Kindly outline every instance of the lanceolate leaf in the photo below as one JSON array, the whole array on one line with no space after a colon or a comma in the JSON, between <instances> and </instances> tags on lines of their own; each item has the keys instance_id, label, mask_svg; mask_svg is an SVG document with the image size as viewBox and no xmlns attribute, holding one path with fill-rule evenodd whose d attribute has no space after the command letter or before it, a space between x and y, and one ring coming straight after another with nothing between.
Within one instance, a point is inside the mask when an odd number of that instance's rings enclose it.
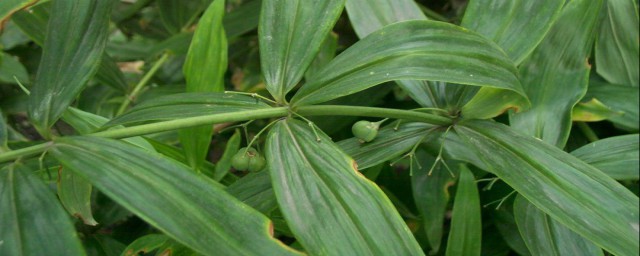
<instances>
[{"instance_id":1,"label":"lanceolate leaf","mask_svg":"<svg viewBox=\"0 0 640 256\"><path fill-rule=\"evenodd\" d=\"M345 154L324 134L319 134L319 141L306 123L293 120L283 120L274 125L267 138L266 152L274 190L281 210L292 232L307 251L313 255L423 255L421 249L389 200L377 186L358 173L355 162Z\"/></svg>"},{"instance_id":2,"label":"lanceolate leaf","mask_svg":"<svg viewBox=\"0 0 640 256\"><path fill-rule=\"evenodd\" d=\"M609 82L615 84L629 85L634 87L638 87L640 83L640 63L639 37L639 22L637 1L631 0L608 0L602 10L603 14L600 23L599 31L595 49L596 67L597 73L603 77Z\"/></svg>"},{"instance_id":3,"label":"lanceolate leaf","mask_svg":"<svg viewBox=\"0 0 640 256\"><path fill-rule=\"evenodd\" d=\"M96 1L76 0L74 1L54 1L45 39L43 56L37 74L35 82L32 88L29 103L29 115L35 126L42 135L49 136L49 127L53 125L84 87L93 74L98 70L108 34L109 16L113 0Z\"/></svg>"},{"instance_id":4,"label":"lanceolate leaf","mask_svg":"<svg viewBox=\"0 0 640 256\"><path fill-rule=\"evenodd\" d=\"M187 167L167 158L149 152L120 141L88 137L69 137L56 140L55 147L50 150L51 154L62 163L64 167L85 177L99 190L150 224L174 239L201 253L208 255L216 254L231 255L292 255L296 253L280 243L269 234L270 222L266 217L240 202L227 193L216 183L204 177L190 172ZM242 220L241 222L227 221L230 215Z\"/></svg>"},{"instance_id":5,"label":"lanceolate leaf","mask_svg":"<svg viewBox=\"0 0 640 256\"><path fill-rule=\"evenodd\" d=\"M511 124L515 128L561 148L566 144L571 127L571 117L572 109L585 94L588 84L588 75L590 67L586 61L591 51L594 39L595 26L602 1L582 0L570 1L563 9L561 16L541 44L520 67L521 80L533 107L527 111L511 115Z\"/></svg>"},{"instance_id":6,"label":"lanceolate leaf","mask_svg":"<svg viewBox=\"0 0 640 256\"><path fill-rule=\"evenodd\" d=\"M443 81L480 86L486 86L503 90L515 91L521 98L525 97L516 75L516 69L508 58L496 45L479 35L451 24L431 21L406 21L387 26L359 41L341 54L309 80L292 99L292 104L299 105L319 103L354 93L387 81L407 79Z\"/></svg>"},{"instance_id":7,"label":"lanceolate leaf","mask_svg":"<svg viewBox=\"0 0 640 256\"><path fill-rule=\"evenodd\" d=\"M224 91L224 74L227 68L227 41L222 23L225 5L225 0L215 0L208 8L202 17L199 22L191 43L184 66L184 74L187 82L186 89L187 92L220 92ZM202 164L206 157L210 145L213 128L211 125L196 127L180 130L180 140L185 151L185 155L190 166L195 169Z\"/></svg>"},{"instance_id":8,"label":"lanceolate leaf","mask_svg":"<svg viewBox=\"0 0 640 256\"><path fill-rule=\"evenodd\" d=\"M533 50L542 40L553 24L559 15L564 4L564 0L539 0L535 1L519 0L508 1L496 0L471 0L467 6L461 26L477 32L496 42L516 64L521 63Z\"/></svg>"},{"instance_id":9,"label":"lanceolate leaf","mask_svg":"<svg viewBox=\"0 0 640 256\"><path fill-rule=\"evenodd\" d=\"M527 246L532 255L555 255L559 256L564 255L604 255L601 249L578 235L553 219L530 203L523 197L519 195L515 198L514 209L515 220Z\"/></svg>"},{"instance_id":10,"label":"lanceolate leaf","mask_svg":"<svg viewBox=\"0 0 640 256\"><path fill-rule=\"evenodd\" d=\"M396 22L410 20L424 20L428 19L413 0L346 0L346 9L349 15L349 19L353 25L355 31L359 38L363 38L375 31L385 26Z\"/></svg>"},{"instance_id":11,"label":"lanceolate leaf","mask_svg":"<svg viewBox=\"0 0 640 256\"><path fill-rule=\"evenodd\" d=\"M640 155L639 150L640 139L637 133L632 135L625 135L612 137L593 142L571 152L571 154L591 165L597 168L611 177L618 180L628 180L626 179L637 180L640 178Z\"/></svg>"},{"instance_id":12,"label":"lanceolate leaf","mask_svg":"<svg viewBox=\"0 0 640 256\"><path fill-rule=\"evenodd\" d=\"M58 203L52 192L37 176L33 175L32 171L18 165L10 165L0 170L0 228L0 255L13 255L17 256L38 255L85 255L75 230L68 215Z\"/></svg>"},{"instance_id":13,"label":"lanceolate leaf","mask_svg":"<svg viewBox=\"0 0 640 256\"><path fill-rule=\"evenodd\" d=\"M218 93L182 93L159 97L155 99L144 102L136 106L124 114L110 121L107 126L145 122L167 120L213 114L269 108L269 105L249 96Z\"/></svg>"},{"instance_id":14,"label":"lanceolate leaf","mask_svg":"<svg viewBox=\"0 0 640 256\"><path fill-rule=\"evenodd\" d=\"M559 222L608 251L616 255L632 255L637 253L639 221L638 197L604 173L556 147L529 136L522 135L503 125L487 121L465 121L455 126L455 130L468 144L483 161L486 168L512 187L538 208Z\"/></svg>"},{"instance_id":15,"label":"lanceolate leaf","mask_svg":"<svg viewBox=\"0 0 640 256\"><path fill-rule=\"evenodd\" d=\"M273 97L280 102L284 101L285 94L293 88L301 79L309 65L315 57L323 41L337 20L342 11L345 0L306 1L302 0L263 0L262 10L259 27L261 64L267 88Z\"/></svg>"},{"instance_id":16,"label":"lanceolate leaf","mask_svg":"<svg viewBox=\"0 0 640 256\"><path fill-rule=\"evenodd\" d=\"M68 170L59 170L58 175L58 194L60 201L69 213L75 217L79 218L85 223L83 224L94 226L98 224L93 217L91 209L91 196L92 186L87 180L76 174Z\"/></svg>"},{"instance_id":17,"label":"lanceolate leaf","mask_svg":"<svg viewBox=\"0 0 640 256\"><path fill-rule=\"evenodd\" d=\"M481 251L481 236L482 232L480 199L474 176L468 168L460 164L460 176L458 180L456 194L452 213L451 228L447 245L446 255L480 255Z\"/></svg>"},{"instance_id":18,"label":"lanceolate leaf","mask_svg":"<svg viewBox=\"0 0 640 256\"><path fill-rule=\"evenodd\" d=\"M238 151L240 147L242 139L241 133L240 133L239 129L236 129L235 133L228 139L225 148L224 153L216 163L213 178L214 180L219 181L223 178L228 174L231 167L231 162L233 157Z\"/></svg>"}]
</instances>

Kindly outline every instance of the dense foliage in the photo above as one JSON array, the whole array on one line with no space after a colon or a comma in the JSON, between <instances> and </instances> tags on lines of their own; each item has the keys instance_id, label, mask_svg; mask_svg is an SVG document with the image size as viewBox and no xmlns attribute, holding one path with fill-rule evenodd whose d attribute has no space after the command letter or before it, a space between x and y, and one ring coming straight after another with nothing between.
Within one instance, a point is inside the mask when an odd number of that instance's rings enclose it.
<instances>
[{"instance_id":1,"label":"dense foliage","mask_svg":"<svg viewBox=\"0 0 640 256\"><path fill-rule=\"evenodd\" d=\"M0 8L0 255L202 255L638 255L639 246L639 82L638 2L633 0L547 0L525 1L483 0L323 0L2 0Z\"/></svg>"}]
</instances>

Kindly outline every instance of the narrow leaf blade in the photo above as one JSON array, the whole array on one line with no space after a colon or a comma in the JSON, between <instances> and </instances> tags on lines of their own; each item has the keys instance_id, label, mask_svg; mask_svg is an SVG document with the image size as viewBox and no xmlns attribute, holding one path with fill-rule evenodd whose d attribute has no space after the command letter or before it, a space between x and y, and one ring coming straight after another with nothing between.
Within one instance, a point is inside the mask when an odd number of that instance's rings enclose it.
<instances>
[{"instance_id":1,"label":"narrow leaf blade","mask_svg":"<svg viewBox=\"0 0 640 256\"><path fill-rule=\"evenodd\" d=\"M481 238L482 230L479 192L473 175L469 169L463 165L460 165L460 176L458 182L454 204L452 212L451 228L447 245L446 255L480 255L481 251Z\"/></svg>"},{"instance_id":2,"label":"narrow leaf blade","mask_svg":"<svg viewBox=\"0 0 640 256\"><path fill-rule=\"evenodd\" d=\"M324 134L319 135L321 142L317 141L315 135L306 124L293 120L283 120L274 125L267 138L266 152L274 190L281 210L291 230L299 241L310 254L349 255L423 255L421 249L389 200L376 185L357 172L355 162L345 154Z\"/></svg>"}]
</instances>

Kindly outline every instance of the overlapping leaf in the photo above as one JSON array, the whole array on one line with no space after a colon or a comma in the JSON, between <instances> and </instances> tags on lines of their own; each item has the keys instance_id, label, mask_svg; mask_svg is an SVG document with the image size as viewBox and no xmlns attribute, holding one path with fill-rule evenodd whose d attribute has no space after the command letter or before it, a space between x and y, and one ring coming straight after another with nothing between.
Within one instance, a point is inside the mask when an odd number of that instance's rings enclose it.
<instances>
[{"instance_id":1,"label":"overlapping leaf","mask_svg":"<svg viewBox=\"0 0 640 256\"><path fill-rule=\"evenodd\" d=\"M515 220L527 246L532 255L604 255L602 250L590 242L586 240L553 219L530 203L523 197L519 195L515 198L514 209Z\"/></svg>"},{"instance_id":2,"label":"overlapping leaf","mask_svg":"<svg viewBox=\"0 0 640 256\"><path fill-rule=\"evenodd\" d=\"M639 149L640 139L638 134L624 135L607 138L588 144L571 152L571 154L588 163L615 179L621 180L632 179L638 180L640 177Z\"/></svg>"},{"instance_id":3,"label":"overlapping leaf","mask_svg":"<svg viewBox=\"0 0 640 256\"><path fill-rule=\"evenodd\" d=\"M362 0L347 0L345 6L351 22L358 37L363 38L375 31L385 26L396 22L410 20L424 20L428 19L413 0L376 0L372 1Z\"/></svg>"},{"instance_id":4,"label":"overlapping leaf","mask_svg":"<svg viewBox=\"0 0 640 256\"><path fill-rule=\"evenodd\" d=\"M11 14L15 13L17 11L35 3L39 1L37 0L4 0L0 5L0 33L3 30L5 22L10 18Z\"/></svg>"},{"instance_id":5,"label":"overlapping leaf","mask_svg":"<svg viewBox=\"0 0 640 256\"><path fill-rule=\"evenodd\" d=\"M446 255L480 255L481 251L481 238L482 232L480 200L479 194L474 176L467 167L461 165L454 204L452 212L451 228L447 245Z\"/></svg>"},{"instance_id":6,"label":"overlapping leaf","mask_svg":"<svg viewBox=\"0 0 640 256\"><path fill-rule=\"evenodd\" d=\"M51 191L37 176L33 175L32 171L20 165L10 165L0 170L0 228L0 255L14 255L18 256L35 255L85 255L75 230L66 212L57 202Z\"/></svg>"},{"instance_id":7,"label":"overlapping leaf","mask_svg":"<svg viewBox=\"0 0 640 256\"><path fill-rule=\"evenodd\" d=\"M591 79L587 93L584 98L587 99L596 99L613 110L611 111L622 112L622 115L614 115L608 118L612 122L619 128L633 132L638 132L640 129L640 111L638 107L640 104L640 91L638 87L634 87L622 85L618 85L605 83Z\"/></svg>"},{"instance_id":8,"label":"overlapping leaf","mask_svg":"<svg viewBox=\"0 0 640 256\"><path fill-rule=\"evenodd\" d=\"M359 174L354 161L345 154L324 134L319 134L320 143L307 124L293 120L283 120L274 125L267 138L266 152L274 190L281 210L291 230L302 245L311 255L423 255L421 249L389 200L376 185Z\"/></svg>"},{"instance_id":9,"label":"overlapping leaf","mask_svg":"<svg viewBox=\"0 0 640 256\"><path fill-rule=\"evenodd\" d=\"M455 126L456 133L466 141L471 148L482 160L488 169L516 190L541 210L559 222L608 251L617 255L631 255L636 253L639 246L638 239L640 210L638 208L638 197L602 172L588 164L553 146L532 137L522 135L513 131L506 126L487 121L468 121Z\"/></svg>"},{"instance_id":10,"label":"overlapping leaf","mask_svg":"<svg viewBox=\"0 0 640 256\"><path fill-rule=\"evenodd\" d=\"M566 144L571 126L571 115L573 107L579 102L586 92L588 83L589 64L585 62L591 51L595 35L594 33L602 1L582 0L578 1L572 1L565 6L560 17L540 45L520 68L520 77L526 92L532 103L532 108L527 111L515 114L510 116L511 125L517 129L546 141L561 148Z\"/></svg>"},{"instance_id":11,"label":"overlapping leaf","mask_svg":"<svg viewBox=\"0 0 640 256\"><path fill-rule=\"evenodd\" d=\"M445 23L430 21L406 21L387 26L359 41L341 54L309 80L292 99L292 104L301 105L319 103L354 93L387 81L407 79L444 81L471 85L491 87L500 90L512 91L524 99L524 94L517 78L516 70L511 61L496 45L479 35L457 26Z\"/></svg>"},{"instance_id":12,"label":"overlapping leaf","mask_svg":"<svg viewBox=\"0 0 640 256\"><path fill-rule=\"evenodd\" d=\"M205 115L260 109L269 108L269 105L249 96L220 93L182 93L159 97L155 99L144 102L134 107L124 114L112 120L107 124L108 126L154 121L168 120Z\"/></svg>"},{"instance_id":13,"label":"overlapping leaf","mask_svg":"<svg viewBox=\"0 0 640 256\"><path fill-rule=\"evenodd\" d=\"M345 0L308 1L302 0L263 0L262 10L259 27L261 64L267 88L271 94L277 101L282 102L287 92L291 90L301 79L309 65L315 57L323 41L337 20L342 11Z\"/></svg>"},{"instance_id":14,"label":"overlapping leaf","mask_svg":"<svg viewBox=\"0 0 640 256\"><path fill-rule=\"evenodd\" d=\"M91 181L94 186L114 200L169 236L203 254L248 255L292 255L297 254L269 235L270 222L266 217L235 199L212 181L189 171L187 167L157 154L153 154L126 143L113 140L88 137L71 137L56 139L55 147L49 152L62 163L65 169L78 173ZM242 220L241 222L228 221L229 215Z\"/></svg>"},{"instance_id":15,"label":"overlapping leaf","mask_svg":"<svg viewBox=\"0 0 640 256\"><path fill-rule=\"evenodd\" d=\"M77 0L75 1L54 1L44 43L44 50L35 81L31 91L28 110L30 118L35 126L42 135L49 136L49 127L53 125L84 87L88 81L99 68L101 57L106 44L109 16L113 1L109 0L99 1L91 1Z\"/></svg>"}]
</instances>

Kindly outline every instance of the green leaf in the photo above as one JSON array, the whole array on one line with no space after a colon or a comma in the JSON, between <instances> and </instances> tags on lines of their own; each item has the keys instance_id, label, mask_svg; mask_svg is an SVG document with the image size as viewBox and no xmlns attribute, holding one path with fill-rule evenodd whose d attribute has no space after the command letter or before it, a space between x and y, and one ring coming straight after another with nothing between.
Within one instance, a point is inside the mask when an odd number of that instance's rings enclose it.
<instances>
[{"instance_id":1,"label":"green leaf","mask_svg":"<svg viewBox=\"0 0 640 256\"><path fill-rule=\"evenodd\" d=\"M0 110L0 153L9 150L9 148L7 143L9 138L8 127L1 109Z\"/></svg>"},{"instance_id":2,"label":"green leaf","mask_svg":"<svg viewBox=\"0 0 640 256\"><path fill-rule=\"evenodd\" d=\"M22 9L34 4L38 2L38 0L4 0L0 5L0 33L3 30L5 22L10 18L12 14Z\"/></svg>"},{"instance_id":3,"label":"green leaf","mask_svg":"<svg viewBox=\"0 0 640 256\"><path fill-rule=\"evenodd\" d=\"M2 243L0 243L0 255L85 255L75 230L67 214L59 204L48 187L29 170L19 165L12 165L0 169L0 227L0 235Z\"/></svg>"},{"instance_id":4,"label":"green leaf","mask_svg":"<svg viewBox=\"0 0 640 256\"><path fill-rule=\"evenodd\" d=\"M503 204L500 208L496 209L492 214L494 224L505 241L518 255L527 256L531 255L518 229L515 218L513 215L513 208L511 204Z\"/></svg>"},{"instance_id":5,"label":"green leaf","mask_svg":"<svg viewBox=\"0 0 640 256\"><path fill-rule=\"evenodd\" d=\"M474 176L468 168L460 163L460 175L457 186L455 199L452 212L451 223L451 228L447 244L446 255L480 255L481 249L481 236L482 232L480 200L478 191Z\"/></svg>"},{"instance_id":6,"label":"green leaf","mask_svg":"<svg viewBox=\"0 0 640 256\"><path fill-rule=\"evenodd\" d=\"M77 0L73 1L53 1L51 18L47 27L47 33L44 45L44 50L35 81L31 90L28 112L33 124L43 136L50 137L49 129L57 120L81 91L92 76L98 70L108 34L109 15L113 1L108 0L102 1L94 1Z\"/></svg>"},{"instance_id":7,"label":"green leaf","mask_svg":"<svg viewBox=\"0 0 640 256\"><path fill-rule=\"evenodd\" d=\"M181 93L162 96L142 103L137 105L124 114L111 120L106 126L110 126L154 121L171 120L175 119L205 115L225 113L270 108L267 104L249 96L220 93L219 92L201 93Z\"/></svg>"},{"instance_id":8,"label":"green leaf","mask_svg":"<svg viewBox=\"0 0 640 256\"><path fill-rule=\"evenodd\" d=\"M225 0L216 0L209 6L199 22L191 43L183 69L186 80L186 92L220 92L224 91L224 74L227 68L227 41L222 24L224 14ZM185 155L190 166L195 169L202 164L206 157L211 143L211 139L213 131L213 126L207 125L180 130L179 136L180 141L185 151ZM176 4L181 1L167 1Z\"/></svg>"},{"instance_id":9,"label":"green leaf","mask_svg":"<svg viewBox=\"0 0 640 256\"><path fill-rule=\"evenodd\" d=\"M307 79L314 74L320 70L325 66L335 57L338 46L338 35L334 33L329 33L324 40L314 60L311 62L309 67L305 73L305 79Z\"/></svg>"},{"instance_id":10,"label":"green leaf","mask_svg":"<svg viewBox=\"0 0 640 256\"><path fill-rule=\"evenodd\" d=\"M98 224L92 215L91 204L91 196L92 186L87 180L72 172L67 170L59 170L58 175L58 180L57 184L58 190L58 196L62 204L69 213L75 217L80 218L85 225L95 226Z\"/></svg>"},{"instance_id":11,"label":"green leaf","mask_svg":"<svg viewBox=\"0 0 640 256\"><path fill-rule=\"evenodd\" d=\"M212 1L208 0L193 0L189 1L173 0L162 0L155 2L158 8L160 18L168 31L174 34L178 33L187 28L207 6Z\"/></svg>"},{"instance_id":12,"label":"green leaf","mask_svg":"<svg viewBox=\"0 0 640 256\"><path fill-rule=\"evenodd\" d=\"M566 144L571 127L571 116L573 107L579 102L586 92L588 84L588 75L590 67L586 61L590 54L594 39L595 26L602 1L580 0L570 2L564 7L560 17L540 45L520 67L520 78L532 104L530 109L524 112L510 115L511 125L527 134L532 135L561 148Z\"/></svg>"},{"instance_id":13,"label":"green leaf","mask_svg":"<svg viewBox=\"0 0 640 256\"><path fill-rule=\"evenodd\" d=\"M542 40L560 14L565 1L561 0L513 1L491 0L471 0L465 9L465 13L462 21L461 26L477 32L492 40L498 44L516 64L521 63L534 49Z\"/></svg>"},{"instance_id":14,"label":"green leaf","mask_svg":"<svg viewBox=\"0 0 640 256\"><path fill-rule=\"evenodd\" d=\"M532 255L604 255L602 250L593 244L549 217L548 215L541 211L519 194L514 201L514 214L517 225L528 248Z\"/></svg>"},{"instance_id":15,"label":"green leaf","mask_svg":"<svg viewBox=\"0 0 640 256\"><path fill-rule=\"evenodd\" d=\"M457 26L445 23L430 21L406 21L387 26L361 40L339 55L298 91L292 100L292 104L299 105L320 103L357 92L384 82L405 79L442 81L473 85L494 87L500 90L511 90L525 97L517 78L516 69L508 58L496 45L479 35Z\"/></svg>"},{"instance_id":16,"label":"green leaf","mask_svg":"<svg viewBox=\"0 0 640 256\"><path fill-rule=\"evenodd\" d=\"M592 98L587 101L579 102L572 110L572 121L595 122L605 120L611 118L615 116L619 116L624 114L624 112L617 112L613 110L609 107L605 105L596 98Z\"/></svg>"},{"instance_id":17,"label":"green leaf","mask_svg":"<svg viewBox=\"0 0 640 256\"><path fill-rule=\"evenodd\" d=\"M262 0L255 0L248 2L233 10L225 16L223 22L225 31L228 38L235 38L254 29L258 27L262 2Z\"/></svg>"},{"instance_id":18,"label":"green leaf","mask_svg":"<svg viewBox=\"0 0 640 256\"><path fill-rule=\"evenodd\" d=\"M123 142L113 140L90 137L67 137L57 139L53 148L49 152L67 168L83 176L102 192L165 234L199 252L205 254L217 253L227 255L245 254L250 255L291 255L295 253L269 235L270 224L267 218L243 204L224 191L218 184L202 176L193 173L185 166L174 161ZM229 215L242 220L242 222L228 222Z\"/></svg>"},{"instance_id":19,"label":"green leaf","mask_svg":"<svg viewBox=\"0 0 640 256\"><path fill-rule=\"evenodd\" d=\"M0 83L17 84L16 79L23 84L29 84L29 76L25 67L16 59L12 56L4 53L5 52L0 52Z\"/></svg>"},{"instance_id":20,"label":"green leaf","mask_svg":"<svg viewBox=\"0 0 640 256\"><path fill-rule=\"evenodd\" d=\"M435 164L435 158L421 150L417 151L416 158L419 162L422 168L415 168L411 177L413 194L415 203L421 215L428 241L431 247L430 256L439 252L443 235L443 229L447 207L450 197L448 188L454 184L455 180L442 164L438 164L430 174L430 167Z\"/></svg>"},{"instance_id":21,"label":"green leaf","mask_svg":"<svg viewBox=\"0 0 640 256\"><path fill-rule=\"evenodd\" d=\"M608 0L602 12L598 36L595 49L596 72L611 83L638 87L640 83L639 66L640 52L638 43L639 37L639 22L637 1L631 0Z\"/></svg>"},{"instance_id":22,"label":"green leaf","mask_svg":"<svg viewBox=\"0 0 640 256\"><path fill-rule=\"evenodd\" d=\"M636 180L640 179L640 157L639 148L640 138L638 134L624 135L612 137L596 141L586 145L571 152L574 156L597 168L614 179L621 180Z\"/></svg>"},{"instance_id":23,"label":"green leaf","mask_svg":"<svg viewBox=\"0 0 640 256\"><path fill-rule=\"evenodd\" d=\"M359 169L366 169L392 159L397 158L408 151L416 144L423 140L435 127L433 125L422 123L405 123L398 127L398 130L394 129L395 124L386 126L380 129L377 136L373 141L366 143L361 143L359 138L353 138L337 142L338 146L356 161Z\"/></svg>"},{"instance_id":24,"label":"green leaf","mask_svg":"<svg viewBox=\"0 0 640 256\"><path fill-rule=\"evenodd\" d=\"M148 253L159 248L169 241L171 239L165 235L159 234L149 234L136 239L135 241L128 245L121 255L124 256L136 256L141 254L139 253Z\"/></svg>"},{"instance_id":25,"label":"green leaf","mask_svg":"<svg viewBox=\"0 0 640 256\"><path fill-rule=\"evenodd\" d=\"M617 255L632 255L637 253L639 221L638 197L621 185L594 167L555 147L530 136L523 135L504 125L488 121L470 120L454 126L456 132L482 160L488 169L526 198L538 208L559 222L608 251Z\"/></svg>"},{"instance_id":26,"label":"green leaf","mask_svg":"<svg viewBox=\"0 0 640 256\"><path fill-rule=\"evenodd\" d=\"M363 38L377 30L387 25L401 21L412 20L426 20L427 18L416 3L412 0L347 0L345 6L351 22L358 37Z\"/></svg>"},{"instance_id":27,"label":"green leaf","mask_svg":"<svg viewBox=\"0 0 640 256\"><path fill-rule=\"evenodd\" d=\"M640 104L640 91L637 87L609 84L601 82L591 79L587 93L584 98L588 99L593 98L597 99L616 112L623 112L623 114L609 117L609 120L615 124L618 128L637 133L640 129L640 115L638 107Z\"/></svg>"},{"instance_id":28,"label":"green leaf","mask_svg":"<svg viewBox=\"0 0 640 256\"><path fill-rule=\"evenodd\" d=\"M233 157L239 150L242 138L240 131L236 129L233 135L228 139L226 143L224 152L216 164L214 173L213 178L214 180L219 181L226 175L228 174L231 167L231 162Z\"/></svg>"},{"instance_id":29,"label":"green leaf","mask_svg":"<svg viewBox=\"0 0 640 256\"><path fill-rule=\"evenodd\" d=\"M277 202L271 183L269 172L265 171L261 171L259 172L253 172L248 174L226 188L226 191L244 203L265 214L268 214L277 208Z\"/></svg>"},{"instance_id":30,"label":"green leaf","mask_svg":"<svg viewBox=\"0 0 640 256\"><path fill-rule=\"evenodd\" d=\"M323 133L319 133L319 142L307 124L294 120L283 120L274 125L267 138L266 154L274 190L281 210L292 232L305 249L312 255L423 255L421 249L389 200L377 186L358 172L354 161L345 154Z\"/></svg>"},{"instance_id":31,"label":"green leaf","mask_svg":"<svg viewBox=\"0 0 640 256\"><path fill-rule=\"evenodd\" d=\"M320 48L323 41L341 14L345 0L308 1L300 0L263 0L259 28L260 58L267 89L278 102L284 102L286 93L296 86L315 57Z\"/></svg>"}]
</instances>

